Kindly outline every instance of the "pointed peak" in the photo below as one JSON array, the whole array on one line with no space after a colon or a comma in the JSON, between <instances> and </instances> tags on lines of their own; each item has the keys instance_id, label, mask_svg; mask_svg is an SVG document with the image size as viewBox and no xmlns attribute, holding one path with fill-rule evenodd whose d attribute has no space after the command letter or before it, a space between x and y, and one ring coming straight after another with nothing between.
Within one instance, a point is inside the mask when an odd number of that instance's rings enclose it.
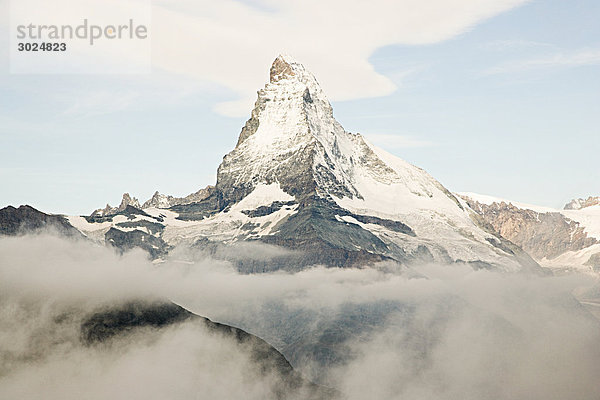
<instances>
[{"instance_id":1,"label":"pointed peak","mask_svg":"<svg viewBox=\"0 0 600 400\"><path fill-rule=\"evenodd\" d=\"M296 76L305 68L292 57L284 54L280 54L273 62L270 71L270 82L273 83L278 81L284 79Z\"/></svg>"},{"instance_id":2,"label":"pointed peak","mask_svg":"<svg viewBox=\"0 0 600 400\"><path fill-rule=\"evenodd\" d=\"M122 200L120 205L117 209L118 211L122 211L123 210L129 205L139 208L140 206L139 202L135 197L131 197L129 193L124 193L122 197Z\"/></svg>"}]
</instances>

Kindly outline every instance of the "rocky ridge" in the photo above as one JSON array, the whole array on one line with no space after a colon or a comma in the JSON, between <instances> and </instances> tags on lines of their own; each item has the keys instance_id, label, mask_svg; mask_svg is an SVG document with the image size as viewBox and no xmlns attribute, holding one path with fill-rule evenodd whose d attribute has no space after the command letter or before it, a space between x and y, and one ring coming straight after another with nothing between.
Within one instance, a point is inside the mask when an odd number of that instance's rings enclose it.
<instances>
[{"instance_id":1,"label":"rocky ridge","mask_svg":"<svg viewBox=\"0 0 600 400\"><path fill-rule=\"evenodd\" d=\"M520 246L542 265L557 270L572 269L600 271L600 234L596 227L600 222L600 209L591 196L587 201L573 201L566 206L564 210L553 210L548 208L525 205L508 201L470 194L460 196L468 203L469 207L478 213L485 222L490 224L501 236Z\"/></svg>"},{"instance_id":2,"label":"rocky ridge","mask_svg":"<svg viewBox=\"0 0 600 400\"><path fill-rule=\"evenodd\" d=\"M579 210L583 208L595 206L600 204L600 196L590 196L586 199L579 198L572 200L564 206L564 210Z\"/></svg>"}]
</instances>

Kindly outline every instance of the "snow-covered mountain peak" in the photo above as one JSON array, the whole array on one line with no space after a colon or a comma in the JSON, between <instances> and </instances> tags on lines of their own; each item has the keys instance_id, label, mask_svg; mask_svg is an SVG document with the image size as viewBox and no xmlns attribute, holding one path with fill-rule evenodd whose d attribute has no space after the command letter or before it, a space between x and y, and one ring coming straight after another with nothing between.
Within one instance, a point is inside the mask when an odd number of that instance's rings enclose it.
<instances>
[{"instance_id":1,"label":"snow-covered mountain peak","mask_svg":"<svg viewBox=\"0 0 600 400\"><path fill-rule=\"evenodd\" d=\"M109 240L135 240L123 234L123 229L146 229L145 235L157 235L165 242L157 247L165 250L168 246L205 240L229 243L244 240L262 240L267 243L302 250L306 256L298 261L303 265L319 264L348 266L367 261L396 260L404 262L412 260L467 263L477 266L497 266L509 270L537 266L533 260L485 226L465 202L458 199L426 172L370 144L359 134L347 132L334 118L332 108L315 77L301 64L286 56L278 56L271 67L269 80L260 91L250 118L242 129L236 147L225 156L218 169L216 185L181 199L156 193L144 206L143 212L130 221L113 220L117 231L107 232Z\"/></svg>"},{"instance_id":2,"label":"snow-covered mountain peak","mask_svg":"<svg viewBox=\"0 0 600 400\"><path fill-rule=\"evenodd\" d=\"M225 156L217 175L217 188L222 191L226 202L239 201L259 184L281 183L283 190L290 194L313 193L326 187L331 188L336 194L353 196L358 193L352 188L348 172L352 162L350 158L357 141L362 141L359 136L347 133L335 119L331 105L314 76L305 67L288 56L278 56L272 64L270 81L258 93L258 97L250 118L242 129L235 149Z\"/></svg>"}]
</instances>

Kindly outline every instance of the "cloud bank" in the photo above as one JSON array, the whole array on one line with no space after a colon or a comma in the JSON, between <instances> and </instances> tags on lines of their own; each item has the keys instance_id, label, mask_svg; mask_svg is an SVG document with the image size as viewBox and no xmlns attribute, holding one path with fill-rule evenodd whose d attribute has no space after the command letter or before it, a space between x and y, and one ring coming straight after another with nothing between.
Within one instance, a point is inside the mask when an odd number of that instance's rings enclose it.
<instances>
[{"instance_id":1,"label":"cloud bank","mask_svg":"<svg viewBox=\"0 0 600 400\"><path fill-rule=\"evenodd\" d=\"M327 380L352 399L480 399L484 398L505 399L597 399L600 393L597 369L600 362L600 323L570 294L576 289L590 299L598 292L596 279L588 276L540 277L499 274L462 267L423 265L417 271L426 278L411 278L391 272L391 265L360 269L328 269L317 267L295 274L281 273L241 275L227 262L210 259L203 253L189 253L161 264L150 264L142 253L132 252L120 257L111 250L82 242L72 242L48 236L0 239L0 398L99 398L190 399L269 398L270 377L256 378L251 362L228 343L187 324L161 332L139 335L105 348L84 348L77 344L77 327L55 321L77 317L78 311L129 299L167 297L195 312L218 321L238 322L243 328L284 346L287 323L310 339L321 326L335 332L331 321L342 321L348 307L387 313L386 317L360 334L350 334L344 345L350 357L327 371ZM363 311L353 328L369 325L372 314ZM243 252L258 257L266 251L260 247L244 246ZM313 366L308 360L295 366L310 377ZM296 315L308 316L303 325L293 325ZM273 313L273 303L277 306L276 320Z\"/></svg>"}]
</instances>

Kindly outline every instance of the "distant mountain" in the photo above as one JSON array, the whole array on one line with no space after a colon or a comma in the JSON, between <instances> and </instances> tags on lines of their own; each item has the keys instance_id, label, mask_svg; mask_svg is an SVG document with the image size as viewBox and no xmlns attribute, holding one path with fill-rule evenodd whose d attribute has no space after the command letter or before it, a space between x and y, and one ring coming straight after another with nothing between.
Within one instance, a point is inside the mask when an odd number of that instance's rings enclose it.
<instances>
[{"instance_id":1,"label":"distant mountain","mask_svg":"<svg viewBox=\"0 0 600 400\"><path fill-rule=\"evenodd\" d=\"M305 67L287 56L279 56L271 66L269 83L260 91L250 118L242 129L235 149L225 156L218 169L216 185L199 192L191 203L156 193L142 208L128 194L117 209L96 211L92 216L109 218L70 217L69 221L88 236L100 241L117 237L115 230L123 232L138 230L164 241L168 246L185 245L211 247L246 241L256 241L281 246L296 251L291 258L282 257L269 264L245 265L247 272L284 268L300 269L315 263L341 267L391 260L406 264L427 262L464 263L474 267L504 270L537 269L537 264L519 248L490 229L465 202L455 196L426 172L370 144L361 135L347 132L334 118L332 108L316 79ZM132 218L120 215L126 205L144 210ZM154 232L148 224L158 227Z\"/></svg>"},{"instance_id":2,"label":"distant mountain","mask_svg":"<svg viewBox=\"0 0 600 400\"><path fill-rule=\"evenodd\" d=\"M203 201L204 200L211 195L214 190L214 186L207 186L207 187L189 195L185 197L179 198L168 195L160 194L157 190L151 198L142 205L142 209L151 208L169 208L178 205L189 204Z\"/></svg>"},{"instance_id":3,"label":"distant mountain","mask_svg":"<svg viewBox=\"0 0 600 400\"><path fill-rule=\"evenodd\" d=\"M469 205L475 211L500 234L520 246L538 261L541 265L555 270L576 269L582 271L595 271L600 272L600 202L597 201L598 197L590 197L586 200L576 199L567 204L563 210L537 206L471 193L464 193L460 195Z\"/></svg>"},{"instance_id":4,"label":"distant mountain","mask_svg":"<svg viewBox=\"0 0 600 400\"><path fill-rule=\"evenodd\" d=\"M572 200L564 206L564 210L579 210L583 208L596 206L600 204L600 196L591 196L586 199L579 198Z\"/></svg>"},{"instance_id":5,"label":"distant mountain","mask_svg":"<svg viewBox=\"0 0 600 400\"><path fill-rule=\"evenodd\" d=\"M68 236L77 237L84 237L81 233L70 224L65 216L47 214L43 213L28 205L23 205L17 208L10 206L0 209L0 235L6 235L15 236L29 233L46 232L53 232Z\"/></svg>"},{"instance_id":6,"label":"distant mountain","mask_svg":"<svg viewBox=\"0 0 600 400\"><path fill-rule=\"evenodd\" d=\"M93 212L91 216L98 216L111 215L116 214L124 210L127 206L131 206L137 208L141 208L139 201L134 197L132 198L129 193L124 193L120 205L117 207L113 207L108 204L107 203L104 209L98 209Z\"/></svg>"}]
</instances>

